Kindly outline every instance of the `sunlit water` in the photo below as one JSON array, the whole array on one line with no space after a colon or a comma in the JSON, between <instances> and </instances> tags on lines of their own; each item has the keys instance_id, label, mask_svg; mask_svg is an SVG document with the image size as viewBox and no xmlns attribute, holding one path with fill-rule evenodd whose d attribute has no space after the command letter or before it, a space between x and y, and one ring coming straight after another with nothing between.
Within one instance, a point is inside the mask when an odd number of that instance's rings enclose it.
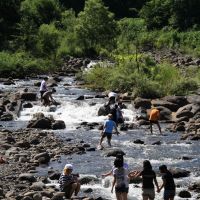
<instances>
[{"instance_id":1,"label":"sunlit water","mask_svg":"<svg viewBox=\"0 0 200 200\"><path fill-rule=\"evenodd\" d=\"M130 169L140 170L144 159L149 159L151 162L155 171L158 172L158 167L163 164L165 164L169 167L177 167L189 170L191 173L189 177L175 180L179 188L177 188L177 193L183 189L187 189L188 185L198 179L200 159L199 157L200 147L199 143L195 141L189 142L180 140L180 134L164 131L164 125L162 125L164 135L160 136L156 127L154 127L154 131L155 135L150 135L149 129L145 128L130 130L125 132L121 132L119 136L113 135L112 144L112 149L115 148L121 149L126 153L125 160L128 164ZM57 92L54 96L57 101L62 103L57 107L55 112L51 112L50 107L42 107L39 102L34 103L34 108L25 109L21 112L21 116L15 121L9 124L13 127L21 128L31 119L34 113L42 112L47 116L51 115L56 119L64 120L66 124L66 130L53 131L60 137L64 139L70 138L74 141L83 141L91 146L96 148L100 138L100 131L96 128L91 130L87 130L82 126L79 125L83 122L97 122L102 125L106 117L104 116L97 116L98 109L105 103L105 99L90 98L80 101L75 99L81 95L84 95L88 97L94 97L97 93L81 88L71 87L64 87L65 82L66 83L74 85L74 79L69 77L63 79L56 88ZM73 171L80 173L81 176L88 175L96 176L100 179L102 173L109 171L113 165L114 157L105 157L105 151L109 150L106 141L104 141L105 150L97 150L80 155L76 154L68 156L61 156L61 163L56 161L50 163L48 167L61 171L66 163L73 163L75 170ZM82 185L82 191L87 188L92 188L94 196L101 196L107 199L115 199L115 195L110 192L110 184L113 177L109 177L101 181L97 184ZM0 89L7 90L12 87L13 91L19 91L19 88L30 87L37 92L38 88L33 87L34 80L31 81L17 81L16 86L6 86L0 85ZM129 200L141 200L141 184L131 184L129 189ZM126 123L131 123L134 121L136 114L136 110L129 104L127 104L128 108L123 110ZM45 167L38 169L40 175L46 175L49 168ZM143 140L145 144L143 145L132 143L137 139ZM187 156L192 158L192 160L182 160L181 156ZM156 199L158 200L162 199L162 191L160 194L156 194ZM157 141L161 141L161 145L153 145L151 144ZM193 194L192 200L195 200L197 194ZM162 182L160 177L157 178L160 184ZM5 123L0 123L7 127L9 125ZM176 200L183 198L176 197Z\"/></svg>"}]
</instances>

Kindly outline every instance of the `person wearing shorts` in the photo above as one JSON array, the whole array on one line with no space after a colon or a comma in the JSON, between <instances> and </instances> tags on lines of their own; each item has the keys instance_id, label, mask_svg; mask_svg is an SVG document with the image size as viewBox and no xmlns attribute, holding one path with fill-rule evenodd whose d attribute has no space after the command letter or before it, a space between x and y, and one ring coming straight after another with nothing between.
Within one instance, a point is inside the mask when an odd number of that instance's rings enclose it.
<instances>
[{"instance_id":1,"label":"person wearing shorts","mask_svg":"<svg viewBox=\"0 0 200 200\"><path fill-rule=\"evenodd\" d=\"M162 134L161 129L159 122L160 116L160 111L156 108L152 108L150 112L149 120L150 124L150 130L152 135L153 133L153 132L152 128L153 124L157 124L160 134Z\"/></svg>"},{"instance_id":2,"label":"person wearing shorts","mask_svg":"<svg viewBox=\"0 0 200 200\"><path fill-rule=\"evenodd\" d=\"M111 193L113 193L113 189L115 185L115 192L117 200L127 200L127 197L129 189L129 183L128 170L123 167L123 160L119 158L116 158L114 162L115 169L113 170L113 174L114 178L112 184Z\"/></svg>"},{"instance_id":3,"label":"person wearing shorts","mask_svg":"<svg viewBox=\"0 0 200 200\"><path fill-rule=\"evenodd\" d=\"M99 145L102 146L103 139L106 137L107 137L108 145L111 146L111 142L113 129L115 129L116 133L119 134L118 130L117 129L116 123L112 120L112 114L108 114L108 119L104 122L103 131L101 135L101 137Z\"/></svg>"},{"instance_id":4,"label":"person wearing shorts","mask_svg":"<svg viewBox=\"0 0 200 200\"><path fill-rule=\"evenodd\" d=\"M159 187L157 181L155 172L152 169L152 168L151 164L149 160L145 160L143 163L143 170L141 171L134 171L129 174L129 175L131 178L135 178L141 176L142 178L142 192L143 200L154 200L155 196L155 191L153 182L154 182L158 191Z\"/></svg>"},{"instance_id":5,"label":"person wearing shorts","mask_svg":"<svg viewBox=\"0 0 200 200\"><path fill-rule=\"evenodd\" d=\"M165 200L174 200L175 195L176 191L175 186L176 188L174 181L173 176L169 170L168 170L166 165L163 165L159 167L160 173L163 174L162 177L163 183L159 189L158 192L160 192L164 187L164 191L163 198Z\"/></svg>"}]
</instances>

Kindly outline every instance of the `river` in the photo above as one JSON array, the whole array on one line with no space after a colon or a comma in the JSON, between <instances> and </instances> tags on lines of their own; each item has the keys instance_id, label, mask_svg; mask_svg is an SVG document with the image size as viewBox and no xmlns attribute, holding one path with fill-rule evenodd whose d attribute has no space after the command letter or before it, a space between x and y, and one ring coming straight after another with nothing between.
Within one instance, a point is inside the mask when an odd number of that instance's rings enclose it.
<instances>
[{"instance_id":1,"label":"river","mask_svg":"<svg viewBox=\"0 0 200 200\"><path fill-rule=\"evenodd\" d=\"M126 132L121 131L119 136L114 135L112 141L112 148L122 149L126 154L124 158L130 169L142 169L142 164L143 160L147 159L151 161L154 170L157 172L160 165L165 164L169 167L177 167L185 169L191 172L190 176L185 178L175 179L176 184L178 185L177 192L187 188L189 184L199 179L200 153L200 145L198 141L188 141L180 140L180 133L171 133L165 130L165 125L162 124L162 128L164 133L161 137L156 127L154 127L154 135L150 135L150 130L146 128L142 128L125 131ZM97 116L97 111L106 101L106 99L94 98L97 93L83 88L76 87L75 84L74 77L63 77L63 79L55 88L57 91L54 97L56 101L61 102L61 105L57 107L55 111L51 111L48 107L42 107L37 101L32 108L22 109L20 117L11 123L4 123L5 126L15 129L24 127L28 121L32 118L33 114L38 112L42 112L47 116L51 115L56 119L64 120L66 125L66 129L55 131L58 136L69 141L69 138L78 142L84 141L92 147L96 147L100 138L100 132L97 128L93 129L87 129L79 125L83 122L95 122L102 123L107 118L104 116ZM61 162L54 161L50 163L48 167L42 167L38 168L40 175L46 175L49 168L61 171L66 163L72 163L74 166L74 171L79 173L81 176L88 175L100 177L101 174L110 170L113 165L114 157L105 157L104 150L96 150L80 155L76 154L68 156L61 156ZM92 188L94 196L101 196L107 199L115 199L115 195L110 192L111 189L109 185L104 183L110 183L112 177L95 184L83 185L81 189ZM0 85L0 89L8 90L12 87L14 92L19 88L30 87L32 91L37 91L39 88L33 87L35 80L21 80L16 82L16 86L4 86ZM129 200L141 200L141 184L131 184L129 190ZM133 123L137 112L131 104L127 104L127 109L123 109L125 119L127 123ZM144 145L132 143L137 139L144 141ZM163 190L161 193L156 195L156 200L162 199ZM85 100L77 100L75 99L82 95L86 96ZM153 145L151 144L157 141L161 141L161 145ZM182 160L183 155L184 156L192 158L191 160ZM195 200L197 195L198 194L192 194L191 200ZM106 141L104 141L105 149L108 149ZM160 185L162 181L160 177L157 178ZM175 200L183 199L177 196L176 196ZM64 86L64 84L68 84L72 86Z\"/></svg>"}]
</instances>

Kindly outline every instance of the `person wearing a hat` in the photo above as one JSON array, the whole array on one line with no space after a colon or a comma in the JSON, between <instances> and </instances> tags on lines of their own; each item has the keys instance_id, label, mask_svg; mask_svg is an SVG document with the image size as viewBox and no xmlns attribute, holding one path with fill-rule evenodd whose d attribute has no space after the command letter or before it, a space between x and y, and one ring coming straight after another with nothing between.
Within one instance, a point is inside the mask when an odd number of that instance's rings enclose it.
<instances>
[{"instance_id":1,"label":"person wearing a hat","mask_svg":"<svg viewBox=\"0 0 200 200\"><path fill-rule=\"evenodd\" d=\"M65 197L70 199L74 192L75 197L76 195L77 197L79 190L80 192L80 184L78 180L78 174L72 174L73 169L73 165L71 164L66 164L63 170L63 172L60 177L59 179L60 189L63 192L65 192Z\"/></svg>"},{"instance_id":2,"label":"person wearing a hat","mask_svg":"<svg viewBox=\"0 0 200 200\"><path fill-rule=\"evenodd\" d=\"M51 91L46 91L43 95L43 105L46 106L50 106L51 101L52 102L56 102L55 101L52 96L52 94L56 92L56 91L53 87Z\"/></svg>"},{"instance_id":3,"label":"person wearing a hat","mask_svg":"<svg viewBox=\"0 0 200 200\"><path fill-rule=\"evenodd\" d=\"M104 138L107 137L108 145L111 146L111 142L113 129L115 129L117 134L119 134L119 132L118 132L116 123L112 120L112 116L113 118L112 114L108 114L108 118L104 123L103 129L100 141L99 146L102 147L102 143Z\"/></svg>"}]
</instances>

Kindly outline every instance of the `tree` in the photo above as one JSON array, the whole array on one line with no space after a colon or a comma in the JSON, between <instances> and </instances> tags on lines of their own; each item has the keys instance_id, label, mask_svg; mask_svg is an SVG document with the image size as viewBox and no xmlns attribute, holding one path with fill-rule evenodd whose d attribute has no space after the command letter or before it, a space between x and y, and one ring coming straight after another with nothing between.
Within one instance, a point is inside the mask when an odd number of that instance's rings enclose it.
<instances>
[{"instance_id":1,"label":"tree","mask_svg":"<svg viewBox=\"0 0 200 200\"><path fill-rule=\"evenodd\" d=\"M148 29L159 29L169 25L169 19L172 13L172 1L174 0L150 0L150 1L146 3L143 7L140 12L140 16L145 19Z\"/></svg>"},{"instance_id":2,"label":"tree","mask_svg":"<svg viewBox=\"0 0 200 200\"><path fill-rule=\"evenodd\" d=\"M78 22L76 26L76 30L77 38L79 41L82 48L87 51L93 50L98 51L102 48L108 49L112 49L115 43L115 38L117 30L117 26L112 13L108 11L108 10L103 4L102 0L87 0L85 4L85 6L84 11L79 13L78 18Z\"/></svg>"},{"instance_id":3,"label":"tree","mask_svg":"<svg viewBox=\"0 0 200 200\"><path fill-rule=\"evenodd\" d=\"M6 46L6 42L9 42L7 41L14 38L11 37L15 34L16 30L16 23L18 23L20 19L19 11L20 7L21 0L4 0L0 1L0 48L5 47ZM4 45L5 43L5 46Z\"/></svg>"},{"instance_id":4,"label":"tree","mask_svg":"<svg viewBox=\"0 0 200 200\"><path fill-rule=\"evenodd\" d=\"M37 45L38 52L43 56L53 59L54 62L56 58L56 53L57 49L59 46L59 38L60 34L58 30L57 30L53 24L47 25L48 24L44 24L40 26L38 34Z\"/></svg>"},{"instance_id":5,"label":"tree","mask_svg":"<svg viewBox=\"0 0 200 200\"><path fill-rule=\"evenodd\" d=\"M61 15L61 11L62 11L59 4L56 0L24 0L21 4L21 9L20 7L21 15L21 20L19 24L18 28L20 31L20 35L17 40L17 41L21 46L23 45L26 50L30 49L34 50L34 49L36 42L36 37L39 27L43 24L49 24L53 22L54 21L60 20Z\"/></svg>"}]
</instances>

